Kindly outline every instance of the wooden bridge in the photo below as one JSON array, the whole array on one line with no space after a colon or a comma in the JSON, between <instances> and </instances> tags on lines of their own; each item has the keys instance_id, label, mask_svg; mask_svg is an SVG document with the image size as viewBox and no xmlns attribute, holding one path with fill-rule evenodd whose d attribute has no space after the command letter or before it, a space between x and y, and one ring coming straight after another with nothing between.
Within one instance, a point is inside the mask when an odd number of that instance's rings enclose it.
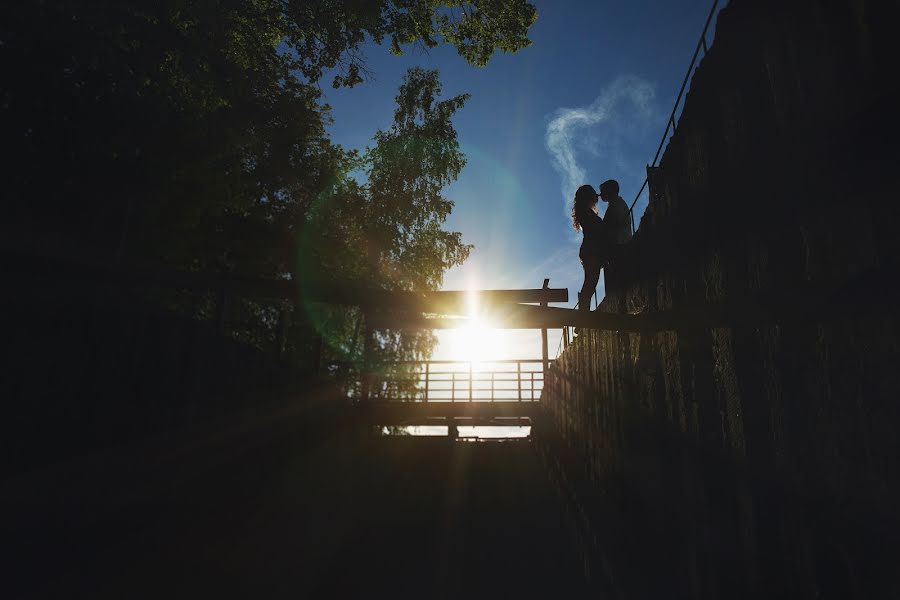
<instances>
[{"instance_id":1,"label":"wooden bridge","mask_svg":"<svg viewBox=\"0 0 900 600\"><path fill-rule=\"evenodd\" d=\"M431 361L405 361L379 364L371 376L367 399L361 399L362 378L345 380L346 394L357 399L357 405L366 420L373 424L384 425L446 425L451 418L459 425L527 425L538 409L545 376L542 359L523 359L474 362L441 360ZM336 370L347 367L346 363L331 363L328 367Z\"/></svg>"},{"instance_id":2,"label":"wooden bridge","mask_svg":"<svg viewBox=\"0 0 900 600\"><path fill-rule=\"evenodd\" d=\"M456 425L471 424L512 425L528 424L539 409L540 394L550 362L548 347L548 330L552 324L529 316L529 309L547 311L550 303L568 301L568 291L563 288L553 289L546 278L540 289L429 292L418 296L385 297L385 302L373 305L371 297L365 310L367 329L363 363L358 382L351 392L364 419L373 425L415 425L446 424L453 433ZM537 329L541 330L542 354L540 359L499 360L482 362L429 361L376 364L371 360L375 333L381 329L440 329L464 327L470 324L474 312L492 328Z\"/></svg>"}]
</instances>

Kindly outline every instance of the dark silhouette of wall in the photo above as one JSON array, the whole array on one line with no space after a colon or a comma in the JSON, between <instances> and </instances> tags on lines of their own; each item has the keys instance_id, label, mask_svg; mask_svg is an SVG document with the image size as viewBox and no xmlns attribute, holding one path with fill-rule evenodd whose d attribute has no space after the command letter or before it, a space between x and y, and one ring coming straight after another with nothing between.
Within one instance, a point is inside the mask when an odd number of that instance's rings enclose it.
<instances>
[{"instance_id":1,"label":"dark silhouette of wall","mask_svg":"<svg viewBox=\"0 0 900 600\"><path fill-rule=\"evenodd\" d=\"M588 331L558 359L542 398L550 417L544 432L548 459L569 497L584 550L595 570L594 580L622 589L626 597L758 597L897 597L900 585L895 569L898 545L900 387L896 285L900 238L895 169L900 128L894 9L886 2L793 0L780 2L735 0L719 14L715 43L697 70L678 127L658 168L650 172L650 204L634 240L607 275L607 294L600 311L642 313L726 303L775 307L767 324L742 323L710 329L690 326L646 335ZM779 317L778 306L792 308Z\"/></svg>"}]
</instances>

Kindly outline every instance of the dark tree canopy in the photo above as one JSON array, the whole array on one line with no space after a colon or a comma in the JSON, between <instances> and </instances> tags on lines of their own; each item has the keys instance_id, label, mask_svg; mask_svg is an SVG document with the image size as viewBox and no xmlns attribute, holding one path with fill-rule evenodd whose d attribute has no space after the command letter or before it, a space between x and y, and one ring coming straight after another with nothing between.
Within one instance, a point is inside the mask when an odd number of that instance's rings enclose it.
<instances>
[{"instance_id":1,"label":"dark tree canopy","mask_svg":"<svg viewBox=\"0 0 900 600\"><path fill-rule=\"evenodd\" d=\"M366 39L388 43L395 54L411 43L432 47L441 40L456 46L469 63L483 65L495 50L515 51L529 44L527 32L537 13L525 0L440 1L376 0L162 0L154 3L102 0L75 3L50 0L6 3L0 10L0 105L7 172L5 186L12 212L42 230L52 222L77 231L101 253L161 254L196 253L202 249L184 247L187 231L205 219L268 218L273 209L303 215L311 200L342 171L347 154L329 142L323 124L329 119L317 82L336 70L334 85L359 83L366 66L359 50Z\"/></svg>"},{"instance_id":2,"label":"dark tree canopy","mask_svg":"<svg viewBox=\"0 0 900 600\"><path fill-rule=\"evenodd\" d=\"M393 128L377 134L372 149L362 153L333 145L325 131L330 118L319 83L327 78L335 87L359 84L368 72L360 49L371 40L399 54L409 45L452 44L471 65L484 65L496 50L513 52L529 45L527 33L537 14L525 0L162 0L155 2L96 0L77 2L20 0L0 6L0 131L4 147L4 241L17 249L98 263L167 265L180 268L234 271L250 275L298 277L313 264L347 280L354 278L382 287L429 290L439 286L445 269L464 260L469 250L459 235L441 228L453 204L440 193L465 164L450 119L467 99L463 96L441 101L437 73L412 70L400 90ZM358 182L349 174L364 169L369 181Z\"/></svg>"},{"instance_id":3,"label":"dark tree canopy","mask_svg":"<svg viewBox=\"0 0 900 600\"><path fill-rule=\"evenodd\" d=\"M531 44L526 34L537 17L536 9L524 0L324 0L316 1L292 0L286 3L285 13L291 23L287 36L289 45L296 51L300 70L308 80L318 80L326 70L341 66L343 72L333 78L332 85L336 87L359 83L365 71L365 63L359 52L361 44L369 38L380 44L388 40L392 54L401 55L405 45L420 44L427 48L436 47L440 38L455 46L462 57L474 66L484 66L496 50L515 52Z\"/></svg>"}]
</instances>

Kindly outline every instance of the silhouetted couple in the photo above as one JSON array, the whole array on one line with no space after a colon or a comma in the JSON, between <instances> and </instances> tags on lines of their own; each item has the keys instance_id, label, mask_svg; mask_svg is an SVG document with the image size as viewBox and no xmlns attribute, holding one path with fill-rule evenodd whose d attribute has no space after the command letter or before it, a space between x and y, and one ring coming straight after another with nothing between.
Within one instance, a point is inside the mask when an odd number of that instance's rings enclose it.
<instances>
[{"instance_id":1,"label":"silhouetted couple","mask_svg":"<svg viewBox=\"0 0 900 600\"><path fill-rule=\"evenodd\" d=\"M607 180L600 185L599 195L591 185L582 185L576 192L572 211L573 225L576 230L582 230L584 238L578 254L584 270L584 283L578 297L578 310L589 311L591 299L599 280L600 271L608 261L615 245L626 243L631 240L632 233L629 207L619 195L619 184L614 180ZM603 218L596 213L598 198L609 204Z\"/></svg>"}]
</instances>

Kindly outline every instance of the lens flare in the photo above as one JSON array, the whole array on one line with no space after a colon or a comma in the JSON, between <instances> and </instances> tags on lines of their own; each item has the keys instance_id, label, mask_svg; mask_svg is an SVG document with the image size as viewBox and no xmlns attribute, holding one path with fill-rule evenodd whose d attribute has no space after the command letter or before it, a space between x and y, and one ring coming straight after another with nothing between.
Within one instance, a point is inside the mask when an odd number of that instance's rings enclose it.
<instances>
[{"instance_id":1,"label":"lens flare","mask_svg":"<svg viewBox=\"0 0 900 600\"><path fill-rule=\"evenodd\" d=\"M478 317L474 317L464 326L454 330L450 333L451 360L480 363L495 360L503 360L508 358L508 350L505 338L501 330L491 328L490 323Z\"/></svg>"}]
</instances>

